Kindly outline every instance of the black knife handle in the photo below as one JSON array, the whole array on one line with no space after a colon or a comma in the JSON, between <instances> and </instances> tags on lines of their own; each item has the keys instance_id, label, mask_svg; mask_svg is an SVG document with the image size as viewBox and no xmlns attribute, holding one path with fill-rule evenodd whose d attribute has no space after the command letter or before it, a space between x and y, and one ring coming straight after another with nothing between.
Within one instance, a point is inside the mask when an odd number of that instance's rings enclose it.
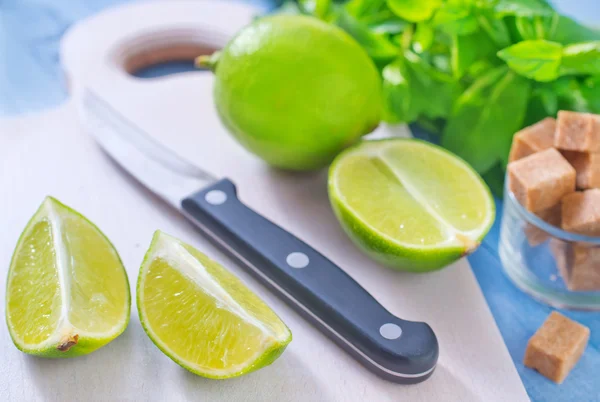
<instances>
[{"instance_id":1,"label":"black knife handle","mask_svg":"<svg viewBox=\"0 0 600 402\"><path fill-rule=\"evenodd\" d=\"M370 369L387 379L402 383L415 383L423 381L432 374L438 359L438 344L435 334L426 323L406 321L394 316L381 305L362 287L340 268L308 245L246 206L237 197L235 185L231 181L224 179L186 198L182 203L183 210L190 219L223 248L250 268L253 273L284 296L285 300L308 318L342 347L356 357Z\"/></svg>"}]
</instances>

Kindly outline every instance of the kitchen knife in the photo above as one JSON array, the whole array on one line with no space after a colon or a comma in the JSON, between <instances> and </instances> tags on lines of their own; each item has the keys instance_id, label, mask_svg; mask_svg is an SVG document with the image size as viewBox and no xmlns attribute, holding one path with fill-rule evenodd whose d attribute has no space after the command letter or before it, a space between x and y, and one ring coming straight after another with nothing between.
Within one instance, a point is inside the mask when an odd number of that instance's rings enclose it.
<instances>
[{"instance_id":1,"label":"kitchen knife","mask_svg":"<svg viewBox=\"0 0 600 402\"><path fill-rule=\"evenodd\" d=\"M124 169L149 189L181 212L215 243L238 260L269 287L324 333L368 368L382 377L395 382L408 384L420 382L430 377L435 368L439 352L437 338L427 323L403 320L391 314L345 272L310 246L246 206L238 199L235 184L227 178L218 179L169 151L88 88L82 94L79 111L84 125L104 150Z\"/></svg>"}]
</instances>

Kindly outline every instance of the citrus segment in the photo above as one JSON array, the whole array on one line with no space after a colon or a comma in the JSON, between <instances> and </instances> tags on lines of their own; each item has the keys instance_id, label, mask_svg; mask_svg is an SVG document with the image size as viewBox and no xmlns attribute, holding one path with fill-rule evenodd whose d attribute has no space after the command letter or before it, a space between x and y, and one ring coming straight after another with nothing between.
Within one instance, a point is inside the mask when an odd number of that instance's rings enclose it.
<instances>
[{"instance_id":1,"label":"citrus segment","mask_svg":"<svg viewBox=\"0 0 600 402\"><path fill-rule=\"evenodd\" d=\"M48 340L56 331L60 319L62 307L61 292L52 237L50 224L47 218L43 218L33 224L28 233L22 237L21 243L14 255L9 279L7 295L7 316L13 337L19 339L19 344L26 345L33 345L40 344Z\"/></svg>"},{"instance_id":2,"label":"citrus segment","mask_svg":"<svg viewBox=\"0 0 600 402\"><path fill-rule=\"evenodd\" d=\"M62 239L66 253L75 263L69 265L69 270L67 274L69 278L69 303L72 307L69 311L69 322L79 329L89 332L99 332L110 331L114 323L115 318L122 317L124 313L124 307L129 299L129 284L124 275L124 269L113 247L103 236L99 236L97 229L76 215L68 214L63 217L62 226L63 230Z\"/></svg>"},{"instance_id":3,"label":"citrus segment","mask_svg":"<svg viewBox=\"0 0 600 402\"><path fill-rule=\"evenodd\" d=\"M357 213L357 218L367 220L375 230L393 239L404 242L411 243L435 244L445 240L443 225L427 212L423 207L411 194L394 174L388 165L378 156L355 155L351 157L339 168L336 185L348 206Z\"/></svg>"},{"instance_id":4,"label":"citrus segment","mask_svg":"<svg viewBox=\"0 0 600 402\"><path fill-rule=\"evenodd\" d=\"M447 224L459 231L467 232L480 230L489 220L489 205L491 200L487 191L481 185L481 180L477 174L469 168L465 168L465 163L445 150L434 148L425 143L417 141L401 141L396 145L388 147L383 151L382 160L397 174L399 179L411 190L414 197L422 201L424 205Z\"/></svg>"},{"instance_id":5,"label":"citrus segment","mask_svg":"<svg viewBox=\"0 0 600 402\"><path fill-rule=\"evenodd\" d=\"M88 353L104 345L124 331L129 319L130 305L129 286L125 271L117 253L111 244L95 226L81 215L52 198L48 197L30 221L20 238L14 253L9 272L6 297L6 314L9 331L16 346L27 353L50 357L68 357Z\"/></svg>"},{"instance_id":6,"label":"citrus segment","mask_svg":"<svg viewBox=\"0 0 600 402\"><path fill-rule=\"evenodd\" d=\"M138 306L140 317L146 331L155 344L166 354L183 367L197 374L211 378L229 378L255 370L273 361L285 348L291 340L291 332L272 310L234 276L218 264L193 248L161 232L157 232L142 265L138 282Z\"/></svg>"}]
</instances>

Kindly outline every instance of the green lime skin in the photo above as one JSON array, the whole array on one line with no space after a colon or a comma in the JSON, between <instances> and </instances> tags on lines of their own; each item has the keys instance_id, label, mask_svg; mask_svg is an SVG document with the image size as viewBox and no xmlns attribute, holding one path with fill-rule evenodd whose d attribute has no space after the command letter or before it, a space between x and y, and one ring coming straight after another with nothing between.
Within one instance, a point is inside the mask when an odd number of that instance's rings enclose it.
<instances>
[{"instance_id":1,"label":"green lime skin","mask_svg":"<svg viewBox=\"0 0 600 402\"><path fill-rule=\"evenodd\" d=\"M276 15L261 18L238 33L212 62L215 75L214 98L219 116L232 135L246 148L269 164L283 169L300 171L317 169L326 166L342 150L376 128L382 116L381 84L378 72L374 64L358 43L341 29L309 16Z\"/></svg>"}]
</instances>

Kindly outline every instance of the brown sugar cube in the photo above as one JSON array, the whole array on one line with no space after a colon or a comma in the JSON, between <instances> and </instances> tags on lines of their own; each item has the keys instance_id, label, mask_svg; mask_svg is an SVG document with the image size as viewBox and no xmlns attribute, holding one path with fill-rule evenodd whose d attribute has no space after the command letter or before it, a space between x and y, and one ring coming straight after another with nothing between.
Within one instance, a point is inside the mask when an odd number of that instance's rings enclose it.
<instances>
[{"instance_id":1,"label":"brown sugar cube","mask_svg":"<svg viewBox=\"0 0 600 402\"><path fill-rule=\"evenodd\" d=\"M528 243L530 247L535 247L540 245L546 242L550 237L548 233L541 229L537 227L530 224L526 224L524 231L525 235L527 238Z\"/></svg>"},{"instance_id":2,"label":"brown sugar cube","mask_svg":"<svg viewBox=\"0 0 600 402\"><path fill-rule=\"evenodd\" d=\"M558 271L568 289L572 291L593 291L600 290L600 248L590 246L576 243L572 244L553 238L550 243L550 249L555 259Z\"/></svg>"},{"instance_id":3,"label":"brown sugar cube","mask_svg":"<svg viewBox=\"0 0 600 402\"><path fill-rule=\"evenodd\" d=\"M567 111L559 111L556 126L556 131L554 141L555 147L564 150L568 150L586 152L600 152L600 116L592 114Z\"/></svg>"},{"instance_id":4,"label":"brown sugar cube","mask_svg":"<svg viewBox=\"0 0 600 402\"><path fill-rule=\"evenodd\" d=\"M524 128L515 134L513 138L511 149L509 156L509 162L517 160L537 152L554 147L554 138L556 126L556 121L554 118L548 117L533 125Z\"/></svg>"},{"instance_id":5,"label":"brown sugar cube","mask_svg":"<svg viewBox=\"0 0 600 402\"><path fill-rule=\"evenodd\" d=\"M593 291L600 290L600 249L592 247L575 244L572 247L572 264L569 273L569 277L567 282L567 286L570 290L577 291Z\"/></svg>"},{"instance_id":6,"label":"brown sugar cube","mask_svg":"<svg viewBox=\"0 0 600 402\"><path fill-rule=\"evenodd\" d=\"M551 148L528 156L508 164L509 182L509 188L519 202L528 210L532 212L538 212L556 205L565 195L575 191L576 174L575 170L561 154L555 149Z\"/></svg>"},{"instance_id":7,"label":"brown sugar cube","mask_svg":"<svg viewBox=\"0 0 600 402\"><path fill-rule=\"evenodd\" d=\"M533 247L537 246L545 242L550 236L548 233L534 225L527 223L524 229L524 232L528 240L529 245ZM535 213L539 217L546 222L553 226L560 227L561 223L561 204L559 203L554 206Z\"/></svg>"},{"instance_id":8,"label":"brown sugar cube","mask_svg":"<svg viewBox=\"0 0 600 402\"><path fill-rule=\"evenodd\" d=\"M600 249L574 244L568 256L571 260L568 268L566 284L568 289L574 291L593 291L600 290Z\"/></svg>"},{"instance_id":9,"label":"brown sugar cube","mask_svg":"<svg viewBox=\"0 0 600 402\"><path fill-rule=\"evenodd\" d=\"M562 154L576 170L576 186L581 189L600 188L600 153L587 153L572 151L563 151Z\"/></svg>"},{"instance_id":10,"label":"brown sugar cube","mask_svg":"<svg viewBox=\"0 0 600 402\"><path fill-rule=\"evenodd\" d=\"M536 370L549 379L557 383L562 383L568 374L578 361L586 347L590 333L588 328L564 316L554 310L529 341L525 353L524 362L525 366Z\"/></svg>"},{"instance_id":11,"label":"brown sugar cube","mask_svg":"<svg viewBox=\"0 0 600 402\"><path fill-rule=\"evenodd\" d=\"M600 189L591 189L581 192L576 192L565 196L562 201L561 216L562 214L561 225L564 230L574 233L591 236L600 236Z\"/></svg>"}]
</instances>

